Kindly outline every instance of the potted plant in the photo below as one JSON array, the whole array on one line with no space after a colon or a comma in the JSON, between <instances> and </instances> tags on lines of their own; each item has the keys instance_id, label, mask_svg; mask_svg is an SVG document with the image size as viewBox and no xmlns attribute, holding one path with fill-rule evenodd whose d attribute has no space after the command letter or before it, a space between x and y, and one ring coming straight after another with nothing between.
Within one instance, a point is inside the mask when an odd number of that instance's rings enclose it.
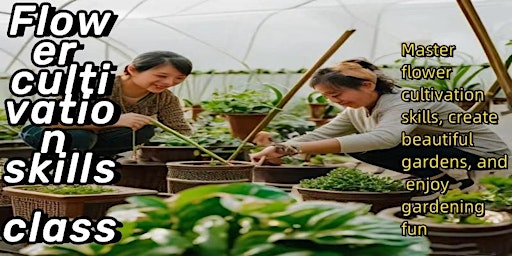
<instances>
[{"instance_id":1,"label":"potted plant","mask_svg":"<svg viewBox=\"0 0 512 256\"><path fill-rule=\"evenodd\" d=\"M273 186L284 189L286 191L291 191L294 186L300 183L301 180L314 178L325 175L341 165L349 165L354 159L346 156L333 154L326 154L322 155L316 155L308 159L307 160L293 157L282 157L283 163L280 165L263 165L255 166L253 182L259 182L266 185Z\"/></svg>"},{"instance_id":2,"label":"potted plant","mask_svg":"<svg viewBox=\"0 0 512 256\"><path fill-rule=\"evenodd\" d=\"M165 163L170 161L209 160L209 156L202 153L195 147L183 140L171 134L165 133L158 133L151 139L149 144L140 147L141 155L143 159ZM197 128L195 133L189 137L193 141L222 157L229 157L233 152L242 142L240 139L232 137L228 128L216 125L210 121ZM239 160L249 160L247 154L240 154ZM199 124L203 118L195 123ZM250 148L249 144L246 148Z\"/></svg>"},{"instance_id":3,"label":"potted plant","mask_svg":"<svg viewBox=\"0 0 512 256\"><path fill-rule=\"evenodd\" d=\"M399 224L368 213L368 206L363 204L327 202L298 202L283 191L251 183L238 183L226 185L212 185L194 188L179 193L173 197L165 200L152 197L135 197L128 199L130 205L121 205L111 208L108 214L124 224L119 230L123 236L120 241L114 244L85 244L81 245L63 244L52 245L42 244L32 245L22 250L22 254L31 255L151 255L155 256L174 255L234 255L341 255L362 256L367 255L382 256L386 255L407 256L411 255L420 256L429 255L429 241L423 237L402 237Z\"/></svg>"},{"instance_id":4,"label":"potted plant","mask_svg":"<svg viewBox=\"0 0 512 256\"><path fill-rule=\"evenodd\" d=\"M194 147L212 157L216 161L196 161L174 162L168 162L166 165L168 169L167 183L168 193L175 193L187 188L192 187L209 184L244 182L252 182L252 172L254 165L249 162L240 162L234 161L228 162L213 152L207 149L190 138L179 133L157 121L153 119L153 124L165 131L170 133L189 145Z\"/></svg>"},{"instance_id":5,"label":"potted plant","mask_svg":"<svg viewBox=\"0 0 512 256\"><path fill-rule=\"evenodd\" d=\"M423 225L427 227L428 232L427 236L431 242L431 248L435 254L458 255L478 255L488 255L507 256L512 250L512 218L510 213L503 212L512 210L512 178L490 176L480 180L481 184L485 186L486 190L463 193L459 190L452 190L439 198L439 202L459 204L463 202L468 202L475 205L475 209L473 213L458 214L454 213L411 213L407 211L403 212L400 207L391 208L381 211L378 215L388 219L403 222L407 221L411 225ZM482 206L477 211L476 205Z\"/></svg>"},{"instance_id":6,"label":"potted plant","mask_svg":"<svg viewBox=\"0 0 512 256\"><path fill-rule=\"evenodd\" d=\"M4 190L11 198L14 215L23 217L27 220L31 218L32 212L36 209L41 209L50 216L56 216L72 218L80 216L87 216L93 218L98 218L104 215L107 208L113 205L124 202L124 199L130 196L141 195L149 195L156 194L158 191L116 186L78 185L17 185L13 186L5 187Z\"/></svg>"},{"instance_id":7,"label":"potted plant","mask_svg":"<svg viewBox=\"0 0 512 256\"><path fill-rule=\"evenodd\" d=\"M372 174L363 172L354 168L340 167L319 178L301 180L299 185L296 188L304 200L331 200L343 202L358 202L367 203L372 205L371 211L376 213L383 209L400 205L404 202L409 201L413 195L411 192L406 190L402 182L388 177L382 177Z\"/></svg>"},{"instance_id":8,"label":"potted plant","mask_svg":"<svg viewBox=\"0 0 512 256\"><path fill-rule=\"evenodd\" d=\"M268 112L278 104L282 97L282 93L275 87L268 84L263 84L268 90L246 89L240 92L234 92L233 86L229 86L225 92L221 92L217 91L213 93L211 99L202 103L203 107L211 112L224 115L228 120L230 127L232 136L241 139L245 139L256 126L264 119Z\"/></svg>"},{"instance_id":9,"label":"potted plant","mask_svg":"<svg viewBox=\"0 0 512 256\"><path fill-rule=\"evenodd\" d=\"M401 85L405 87L409 87L414 89L418 89L421 87L432 88L436 90L453 90L457 89L472 90L484 89L481 81L475 81L480 73L490 67L488 64L476 65L461 64L457 66L453 66L453 72L448 80L446 79L437 79L429 80L418 82L402 82ZM462 108L462 109L467 110L477 102L456 102L456 104ZM450 66L450 64L442 61L438 61L438 66ZM423 66L426 67L428 64L425 62ZM411 65L414 65L414 62L411 62Z\"/></svg>"}]
</instances>

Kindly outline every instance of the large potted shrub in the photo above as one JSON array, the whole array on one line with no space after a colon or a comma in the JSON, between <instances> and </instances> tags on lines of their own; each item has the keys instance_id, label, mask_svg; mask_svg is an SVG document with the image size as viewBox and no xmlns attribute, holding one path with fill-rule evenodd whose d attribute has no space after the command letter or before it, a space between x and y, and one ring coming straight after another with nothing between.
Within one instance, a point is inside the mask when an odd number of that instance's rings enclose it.
<instances>
[{"instance_id":1,"label":"large potted shrub","mask_svg":"<svg viewBox=\"0 0 512 256\"><path fill-rule=\"evenodd\" d=\"M123 227L118 229L123 235L120 241L115 244L53 245L37 244L23 249L22 253L30 255L96 255L100 256L127 255L150 255L154 256L175 255L230 255L235 256L248 255L299 255L404 256L418 256L429 255L428 240L423 237L405 237L401 235L400 224L368 214L369 207L363 204L327 202L298 202L283 191L251 183L240 183L236 184L203 186L183 191L171 198L164 200L152 197L135 197L127 200L132 204L116 206L107 213L123 223Z\"/></svg>"},{"instance_id":2,"label":"large potted shrub","mask_svg":"<svg viewBox=\"0 0 512 256\"><path fill-rule=\"evenodd\" d=\"M327 175L312 179L307 179L301 180L299 185L296 188L304 200L332 200L342 202L358 202L367 203L372 205L371 211L376 213L383 209L400 205L404 202L409 201L413 195L411 192L406 190L402 181L394 180L388 177L381 177L373 174L367 173L355 168L340 167L328 173Z\"/></svg>"},{"instance_id":3,"label":"large potted shrub","mask_svg":"<svg viewBox=\"0 0 512 256\"><path fill-rule=\"evenodd\" d=\"M423 225L427 227L428 232L427 236L431 242L431 248L436 255L485 255L508 256L512 249L512 217L509 212L512 208L512 178L494 177L490 176L479 180L485 186L486 190L463 193L459 190L450 191L439 198L439 202L460 204L462 202L484 205L484 207L475 208L474 213L455 214L451 213L416 213L407 211L403 212L401 207L396 207L383 210L378 215L388 219L402 222L406 221L411 225Z\"/></svg>"},{"instance_id":4,"label":"large potted shrub","mask_svg":"<svg viewBox=\"0 0 512 256\"><path fill-rule=\"evenodd\" d=\"M231 87L227 88L226 91L222 92L217 91L213 93L211 99L202 103L203 107L211 112L225 116L229 123L232 136L241 139L245 139L256 126L264 119L268 112L278 104L282 97L282 93L277 88L267 84L262 85L269 90L246 89L240 92L238 92Z\"/></svg>"}]
</instances>

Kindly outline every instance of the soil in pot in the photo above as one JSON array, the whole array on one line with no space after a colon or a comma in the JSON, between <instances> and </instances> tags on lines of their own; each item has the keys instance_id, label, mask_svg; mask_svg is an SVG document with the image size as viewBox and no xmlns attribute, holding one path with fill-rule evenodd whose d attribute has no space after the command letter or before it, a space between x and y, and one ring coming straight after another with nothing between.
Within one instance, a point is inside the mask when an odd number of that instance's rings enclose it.
<instances>
[{"instance_id":1,"label":"soil in pot","mask_svg":"<svg viewBox=\"0 0 512 256\"><path fill-rule=\"evenodd\" d=\"M169 162L166 164L168 169L167 183L168 187L168 193L173 194L185 189L202 185L245 182L252 182L253 171L254 165L249 162L233 161L230 166L227 165L213 164L209 161L187 161L183 162Z\"/></svg>"}]
</instances>

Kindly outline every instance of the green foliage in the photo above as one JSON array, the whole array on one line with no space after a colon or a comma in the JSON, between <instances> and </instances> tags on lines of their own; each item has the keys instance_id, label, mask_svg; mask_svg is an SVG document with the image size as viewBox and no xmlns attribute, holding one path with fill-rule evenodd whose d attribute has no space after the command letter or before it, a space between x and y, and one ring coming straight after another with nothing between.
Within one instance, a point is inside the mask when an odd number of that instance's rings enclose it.
<instances>
[{"instance_id":1,"label":"green foliage","mask_svg":"<svg viewBox=\"0 0 512 256\"><path fill-rule=\"evenodd\" d=\"M305 134L306 132L311 131L315 129L315 124L312 122L306 120L302 117L298 117L290 114L284 113L279 113L267 126L265 130L269 131L276 132L285 140L287 140L299 135Z\"/></svg>"},{"instance_id":2,"label":"green foliage","mask_svg":"<svg viewBox=\"0 0 512 256\"><path fill-rule=\"evenodd\" d=\"M27 186L20 188L25 190L51 194L70 195L76 195L97 194L106 193L116 191L113 189L100 186L92 185L45 185L47 186L39 185L35 185L31 186Z\"/></svg>"},{"instance_id":3,"label":"green foliage","mask_svg":"<svg viewBox=\"0 0 512 256\"><path fill-rule=\"evenodd\" d=\"M455 67L450 80L442 79L427 80L423 82L419 83L411 84L401 84L404 86L418 89L421 86L429 88L433 88L437 90L450 90L459 89L463 88L467 90L472 90L483 89L483 86L481 82L474 82L478 74L491 66L487 64L479 66L465 65L464 64L457 67Z\"/></svg>"},{"instance_id":4,"label":"green foliage","mask_svg":"<svg viewBox=\"0 0 512 256\"><path fill-rule=\"evenodd\" d=\"M307 100L309 104L315 104L313 103L320 104L328 104L328 100L319 92L317 91L313 91L307 96Z\"/></svg>"},{"instance_id":5,"label":"green foliage","mask_svg":"<svg viewBox=\"0 0 512 256\"><path fill-rule=\"evenodd\" d=\"M380 177L376 175L364 172L358 169L352 168L340 167L328 173L327 175L312 179L307 179L301 180L300 185L301 187L306 188L327 190L342 191L374 192L405 191L402 181L394 180L388 177Z\"/></svg>"},{"instance_id":6,"label":"green foliage","mask_svg":"<svg viewBox=\"0 0 512 256\"><path fill-rule=\"evenodd\" d=\"M282 93L275 87L267 84L262 85L268 89L266 90L246 89L241 92L236 92L232 86L229 86L225 92L221 92L217 91L213 93L211 99L208 101L203 101L201 104L204 108L214 113L237 113L241 114L260 113L267 113L277 105L282 98Z\"/></svg>"},{"instance_id":7,"label":"green foliage","mask_svg":"<svg viewBox=\"0 0 512 256\"><path fill-rule=\"evenodd\" d=\"M19 139L19 134L22 128L22 126L10 126L7 120L7 115L5 110L4 109L0 109L0 140L10 140Z\"/></svg>"},{"instance_id":8,"label":"green foliage","mask_svg":"<svg viewBox=\"0 0 512 256\"><path fill-rule=\"evenodd\" d=\"M480 183L485 186L486 189L493 195L492 200L487 200L487 208L494 210L512 210L512 177L505 177L489 176L484 178L480 179Z\"/></svg>"},{"instance_id":9,"label":"green foliage","mask_svg":"<svg viewBox=\"0 0 512 256\"><path fill-rule=\"evenodd\" d=\"M429 255L429 241L424 237L405 237L401 235L400 224L368 213L370 206L363 204L312 201L304 202L297 202L286 193L280 190L251 183L202 186L180 192L177 196L165 201L154 197L135 197L129 199L130 205L116 206L110 209L110 215L123 222L123 227L119 229L123 235L121 241L115 244L57 245L33 245L23 250L24 254L39 247L38 255L95 255L103 256L136 255L148 256L169 255L233 255L261 256L268 255L342 255L361 256L372 255L379 256L389 255L402 256Z\"/></svg>"},{"instance_id":10,"label":"green foliage","mask_svg":"<svg viewBox=\"0 0 512 256\"><path fill-rule=\"evenodd\" d=\"M487 176L479 181L485 188L485 190L474 191L470 192L463 192L457 189L449 191L440 197L440 201L445 202L454 202L456 203L461 201L475 203L484 203L487 210L500 211L508 210L509 212L512 208L512 178L510 177ZM492 221L485 217L478 217L473 214L464 215L450 214L427 214L423 217L417 219L424 222L443 223L479 224L492 223Z\"/></svg>"}]
</instances>

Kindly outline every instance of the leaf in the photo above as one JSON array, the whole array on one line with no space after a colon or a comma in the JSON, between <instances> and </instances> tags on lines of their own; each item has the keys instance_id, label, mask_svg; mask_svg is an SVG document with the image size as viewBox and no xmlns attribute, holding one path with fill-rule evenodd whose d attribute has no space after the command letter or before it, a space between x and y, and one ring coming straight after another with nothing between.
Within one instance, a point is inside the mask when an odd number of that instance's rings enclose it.
<instances>
[{"instance_id":1,"label":"leaf","mask_svg":"<svg viewBox=\"0 0 512 256\"><path fill-rule=\"evenodd\" d=\"M139 207L154 207L158 208L167 209L168 207L167 203L162 199L155 196L136 196L134 197L130 197L126 199L126 201L135 205Z\"/></svg>"},{"instance_id":2,"label":"leaf","mask_svg":"<svg viewBox=\"0 0 512 256\"><path fill-rule=\"evenodd\" d=\"M193 231L197 233L198 235L193 242L195 246L194 251L200 255L227 255L228 249L228 235L229 225L223 217L217 216L208 216L198 221L194 227L193 226Z\"/></svg>"},{"instance_id":3,"label":"leaf","mask_svg":"<svg viewBox=\"0 0 512 256\"><path fill-rule=\"evenodd\" d=\"M275 87L269 84L264 83L263 86L271 90L274 94L275 98L272 102L273 107L274 106L277 106L278 104L282 99L283 95L281 91Z\"/></svg>"}]
</instances>

